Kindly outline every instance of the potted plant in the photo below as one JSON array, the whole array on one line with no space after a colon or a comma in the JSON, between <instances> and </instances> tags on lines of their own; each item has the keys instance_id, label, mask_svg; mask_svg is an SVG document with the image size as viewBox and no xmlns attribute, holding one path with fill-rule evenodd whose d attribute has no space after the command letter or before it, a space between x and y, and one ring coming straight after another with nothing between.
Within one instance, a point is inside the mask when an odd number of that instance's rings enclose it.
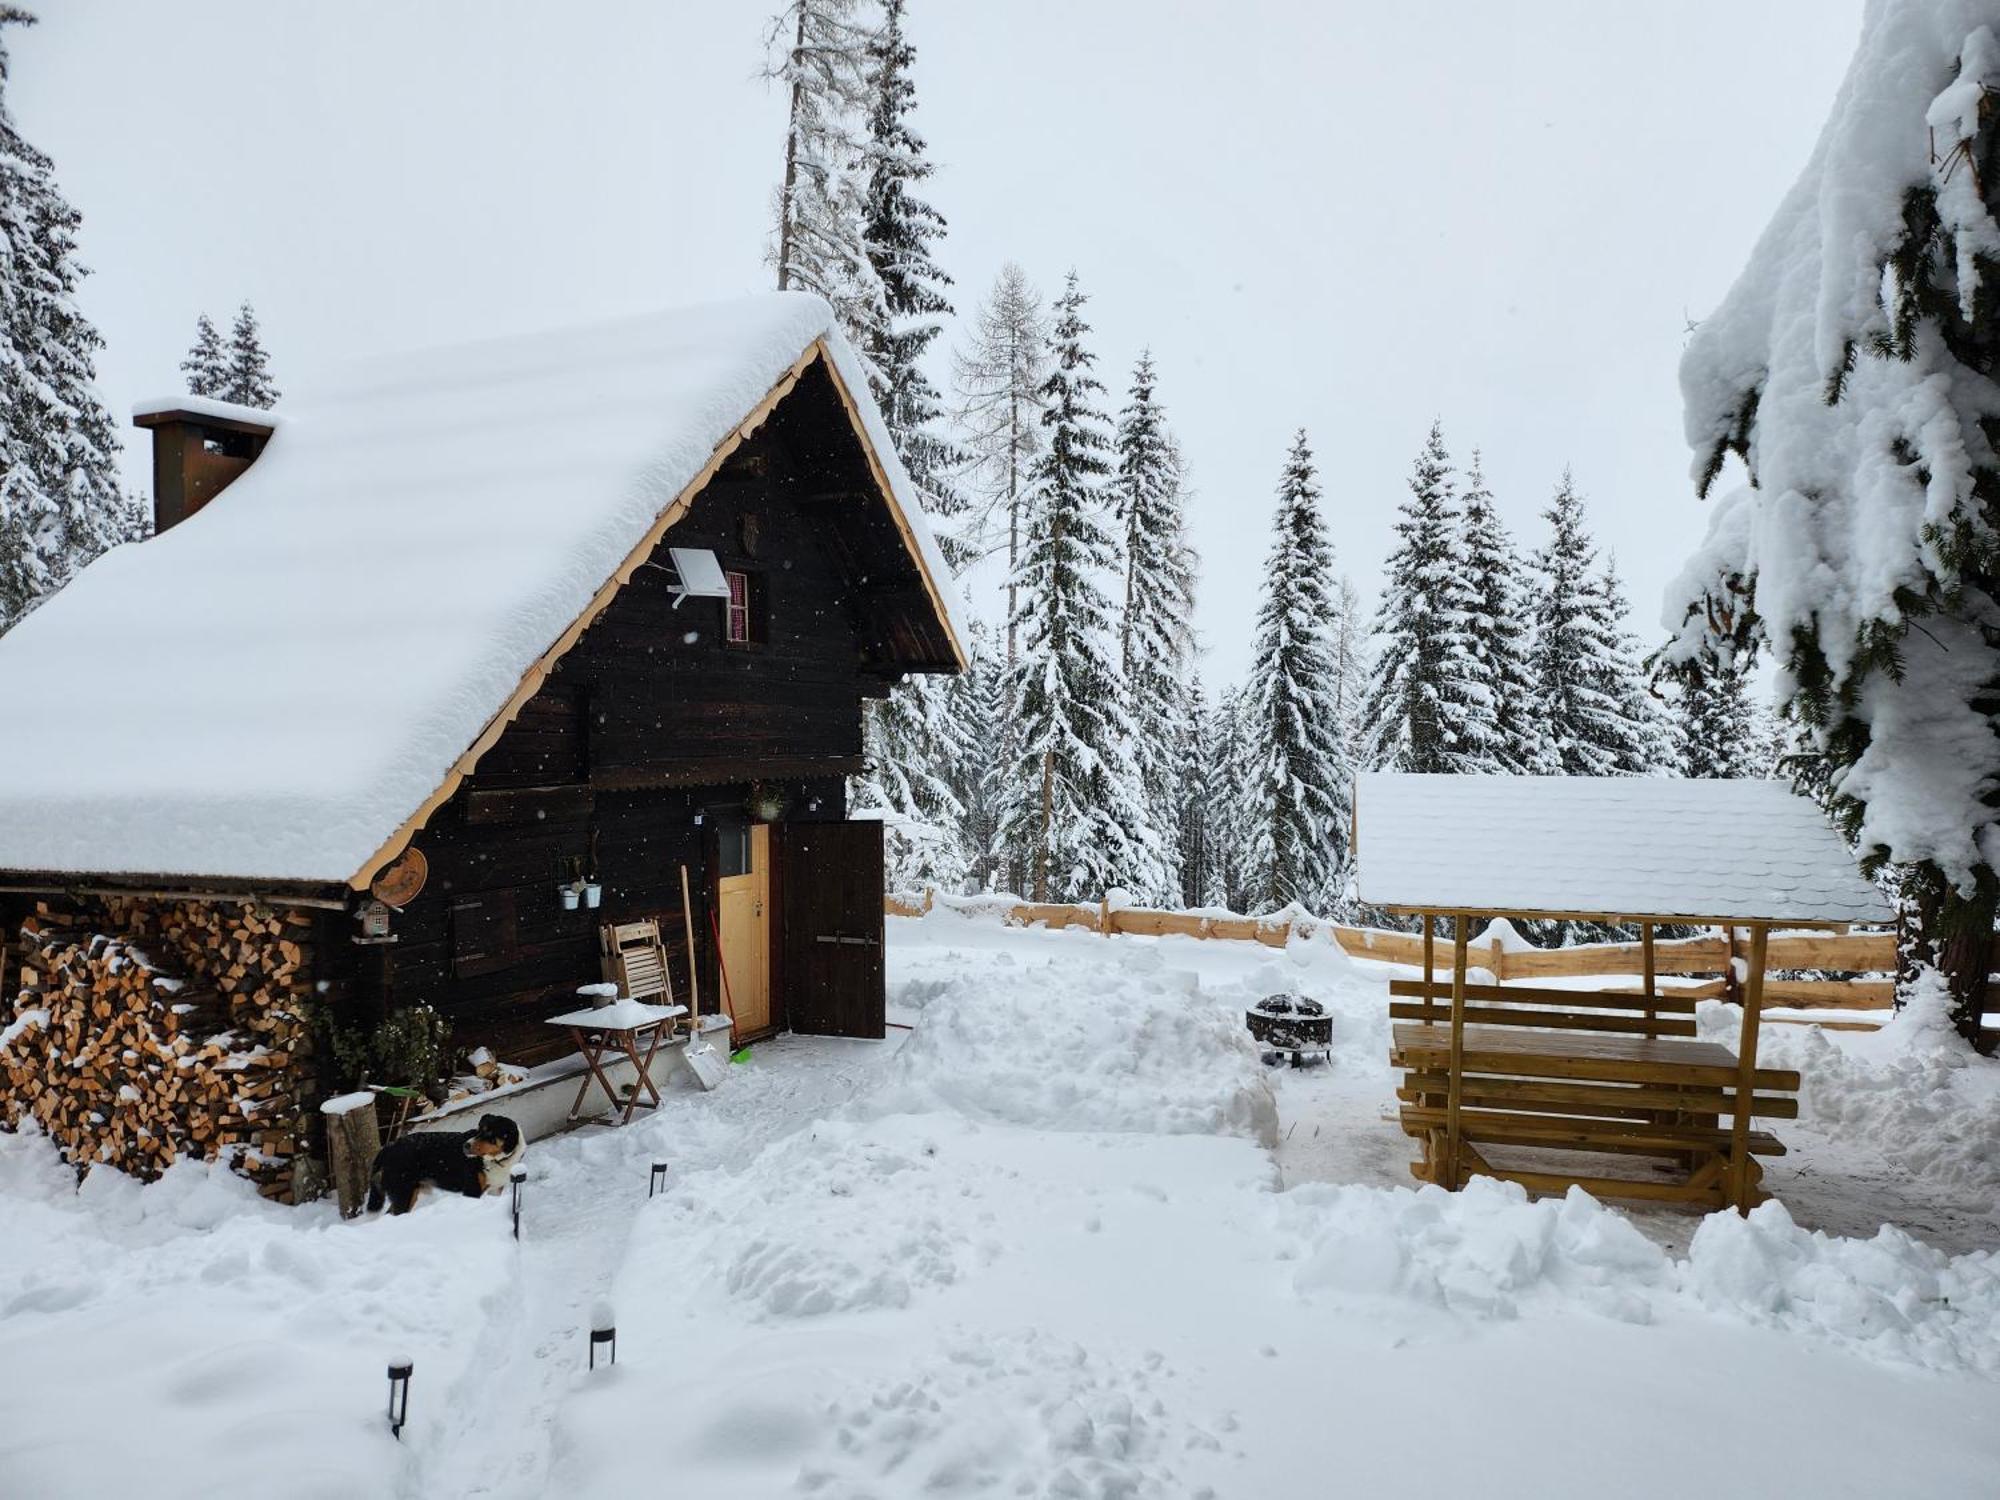
<instances>
[{"instance_id":1,"label":"potted plant","mask_svg":"<svg viewBox=\"0 0 2000 1500\"><path fill-rule=\"evenodd\" d=\"M576 910L579 906L584 888L581 859L572 857L564 859L563 864L566 878L557 888L563 910Z\"/></svg>"},{"instance_id":2,"label":"potted plant","mask_svg":"<svg viewBox=\"0 0 2000 1500\"><path fill-rule=\"evenodd\" d=\"M593 910L600 907L602 895L602 888L597 869L596 851L597 847L597 833L593 828L590 838L590 850L587 871L581 878L581 889L584 905Z\"/></svg>"}]
</instances>

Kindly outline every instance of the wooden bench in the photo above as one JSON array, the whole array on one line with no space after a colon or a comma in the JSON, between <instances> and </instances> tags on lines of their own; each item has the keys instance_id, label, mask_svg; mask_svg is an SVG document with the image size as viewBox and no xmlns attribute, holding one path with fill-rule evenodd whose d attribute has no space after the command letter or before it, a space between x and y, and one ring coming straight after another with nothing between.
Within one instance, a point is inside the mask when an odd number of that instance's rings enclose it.
<instances>
[{"instance_id":1,"label":"wooden bench","mask_svg":"<svg viewBox=\"0 0 2000 1500\"><path fill-rule=\"evenodd\" d=\"M1783 1145L1766 1130L1736 1126L1745 1071L1728 1047L1696 1040L1695 997L1670 991L1627 993L1463 983L1458 1065L1454 1070L1451 983L1391 982L1392 1064L1406 1071L1399 1093L1401 1126L1423 1146L1413 1175L1455 1189L1477 1173L1517 1182L1534 1192L1558 1193L1576 1184L1601 1197L1680 1202L1715 1208L1761 1200L1759 1158L1783 1155ZM1796 1118L1799 1075L1789 1069L1749 1069L1747 1118ZM1585 1153L1610 1158L1602 1171L1574 1170L1559 1162L1495 1160L1490 1148L1529 1153Z\"/></svg>"}]
</instances>

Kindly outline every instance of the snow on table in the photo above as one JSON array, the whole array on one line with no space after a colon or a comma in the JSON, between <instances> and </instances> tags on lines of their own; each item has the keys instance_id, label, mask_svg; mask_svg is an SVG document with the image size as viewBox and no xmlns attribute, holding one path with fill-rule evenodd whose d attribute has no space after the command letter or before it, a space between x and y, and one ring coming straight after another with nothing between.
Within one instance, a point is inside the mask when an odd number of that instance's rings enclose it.
<instances>
[{"instance_id":1,"label":"snow on table","mask_svg":"<svg viewBox=\"0 0 2000 1500\"><path fill-rule=\"evenodd\" d=\"M1838 836L1817 807L1776 781L1634 777L1466 776L1376 772L1359 775L1355 789L1361 901L1372 905L1452 911L1575 912L1809 923L1886 921L1893 915L1879 891L1861 876Z\"/></svg>"},{"instance_id":2,"label":"snow on table","mask_svg":"<svg viewBox=\"0 0 2000 1500\"><path fill-rule=\"evenodd\" d=\"M687 1007L679 1004L664 1006L649 1005L631 998L624 998L602 1007L587 1007L548 1018L547 1024L592 1030L633 1030L653 1025L688 1014Z\"/></svg>"}]
</instances>

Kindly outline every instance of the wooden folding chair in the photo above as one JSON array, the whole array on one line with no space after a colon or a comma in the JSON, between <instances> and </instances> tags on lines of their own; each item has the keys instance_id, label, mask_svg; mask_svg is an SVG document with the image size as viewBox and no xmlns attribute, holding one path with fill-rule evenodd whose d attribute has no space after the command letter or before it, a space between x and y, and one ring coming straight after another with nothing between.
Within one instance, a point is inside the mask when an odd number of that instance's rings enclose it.
<instances>
[{"instance_id":1,"label":"wooden folding chair","mask_svg":"<svg viewBox=\"0 0 2000 1500\"><path fill-rule=\"evenodd\" d=\"M599 930L603 979L618 985L620 997L674 1004L665 951L657 919L646 919L629 923L609 924Z\"/></svg>"}]
</instances>

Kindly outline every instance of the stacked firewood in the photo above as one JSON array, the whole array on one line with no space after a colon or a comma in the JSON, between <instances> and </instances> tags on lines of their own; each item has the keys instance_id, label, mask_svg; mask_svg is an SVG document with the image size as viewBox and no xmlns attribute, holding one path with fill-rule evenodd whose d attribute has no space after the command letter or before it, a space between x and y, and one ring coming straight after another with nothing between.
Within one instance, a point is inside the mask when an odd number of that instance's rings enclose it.
<instances>
[{"instance_id":1,"label":"stacked firewood","mask_svg":"<svg viewBox=\"0 0 2000 1500\"><path fill-rule=\"evenodd\" d=\"M300 1103L307 1086L308 1027L297 1005L310 982L310 917L240 904L148 901L122 898L79 910L43 902L19 929L11 1006L0 1002L0 1124L13 1126L32 1116L75 1164L106 1163L150 1179L181 1155L227 1160L274 1199L291 1196L294 1159L305 1149Z\"/></svg>"}]
</instances>

